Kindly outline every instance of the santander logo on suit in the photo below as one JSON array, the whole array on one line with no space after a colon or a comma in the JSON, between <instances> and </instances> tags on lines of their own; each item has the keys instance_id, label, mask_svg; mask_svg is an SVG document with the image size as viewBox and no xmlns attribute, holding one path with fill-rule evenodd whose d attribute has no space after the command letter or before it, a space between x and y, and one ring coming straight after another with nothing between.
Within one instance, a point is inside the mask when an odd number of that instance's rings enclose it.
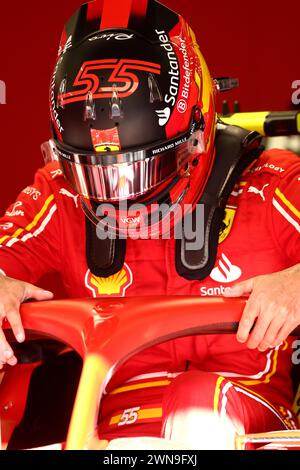
<instances>
[{"instance_id":1,"label":"santander logo on suit","mask_svg":"<svg viewBox=\"0 0 300 470\"><path fill-rule=\"evenodd\" d=\"M223 252L217 263L217 266L211 271L210 276L214 281L218 282L222 282L229 283L238 280L242 274L241 269L237 266L233 265L228 258Z\"/></svg>"},{"instance_id":2,"label":"santander logo on suit","mask_svg":"<svg viewBox=\"0 0 300 470\"><path fill-rule=\"evenodd\" d=\"M206 287L204 286L200 287L200 294L203 296L214 296L223 295L225 291L228 287L221 285L230 283L237 281L242 275L242 271L239 266L234 265L223 252L221 256L218 260L214 269L211 271L210 276L211 279L221 284L220 286L216 287Z\"/></svg>"}]
</instances>

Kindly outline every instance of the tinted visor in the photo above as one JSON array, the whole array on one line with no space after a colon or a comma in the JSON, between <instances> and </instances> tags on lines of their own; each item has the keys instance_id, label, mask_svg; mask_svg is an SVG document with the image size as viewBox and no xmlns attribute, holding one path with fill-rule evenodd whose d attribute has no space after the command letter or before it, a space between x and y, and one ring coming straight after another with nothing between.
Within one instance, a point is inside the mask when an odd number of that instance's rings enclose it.
<instances>
[{"instance_id":1,"label":"tinted visor","mask_svg":"<svg viewBox=\"0 0 300 470\"><path fill-rule=\"evenodd\" d=\"M160 144L156 147L122 152L106 152L92 154L76 153L60 148L60 144L56 143L56 150L66 177L76 192L86 198L101 201L118 201L136 198L152 190L185 168L192 155L203 153L204 147L203 131L192 126L190 130L174 139Z\"/></svg>"}]
</instances>

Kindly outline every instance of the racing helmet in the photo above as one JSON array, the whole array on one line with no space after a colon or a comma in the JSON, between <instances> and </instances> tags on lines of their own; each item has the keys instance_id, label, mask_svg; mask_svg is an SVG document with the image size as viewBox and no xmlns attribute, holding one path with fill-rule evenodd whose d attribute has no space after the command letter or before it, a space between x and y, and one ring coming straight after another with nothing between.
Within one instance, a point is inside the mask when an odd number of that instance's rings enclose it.
<instances>
[{"instance_id":1,"label":"racing helmet","mask_svg":"<svg viewBox=\"0 0 300 470\"><path fill-rule=\"evenodd\" d=\"M193 31L181 16L154 0L135 0L116 3L110 0L96 0L81 6L66 24L62 35L57 59L50 86L50 105L52 132L56 153L66 178L76 193L81 196L82 206L87 216L96 224L102 221L112 207L114 215L109 219L114 230L146 229L148 234L162 232L161 219L172 213L172 225L184 216L186 210L193 210L202 193L213 163L216 123L215 100L216 88L196 41ZM160 204L164 205L164 211L156 211Z\"/></svg>"}]
</instances>

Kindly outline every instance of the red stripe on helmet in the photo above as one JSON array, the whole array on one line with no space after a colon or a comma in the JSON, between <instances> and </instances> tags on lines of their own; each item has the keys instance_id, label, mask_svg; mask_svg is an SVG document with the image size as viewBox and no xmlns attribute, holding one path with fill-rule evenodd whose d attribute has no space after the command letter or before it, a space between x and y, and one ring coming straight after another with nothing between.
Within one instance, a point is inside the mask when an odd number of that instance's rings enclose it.
<instances>
[{"instance_id":1,"label":"red stripe on helmet","mask_svg":"<svg viewBox=\"0 0 300 470\"><path fill-rule=\"evenodd\" d=\"M96 1L89 2L88 5L87 16L87 20L88 22L93 21L97 19L99 19L99 29L100 27L100 19L102 14L103 4L103 0L94 0Z\"/></svg>"},{"instance_id":2,"label":"red stripe on helmet","mask_svg":"<svg viewBox=\"0 0 300 470\"><path fill-rule=\"evenodd\" d=\"M117 4L111 0L104 0L103 10L102 15L100 29L101 30L112 28L127 28L129 22L133 0L123 0Z\"/></svg>"},{"instance_id":3,"label":"red stripe on helmet","mask_svg":"<svg viewBox=\"0 0 300 470\"><path fill-rule=\"evenodd\" d=\"M148 0L133 0L132 5L132 15L136 16L140 18L144 18L146 15L148 4Z\"/></svg>"}]
</instances>

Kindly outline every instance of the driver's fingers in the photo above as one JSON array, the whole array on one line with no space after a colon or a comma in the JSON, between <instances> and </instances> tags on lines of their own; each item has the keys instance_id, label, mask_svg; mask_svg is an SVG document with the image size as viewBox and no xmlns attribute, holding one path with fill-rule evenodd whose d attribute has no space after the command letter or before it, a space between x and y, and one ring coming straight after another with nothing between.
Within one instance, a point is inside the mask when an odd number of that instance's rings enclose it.
<instances>
[{"instance_id":1,"label":"driver's fingers","mask_svg":"<svg viewBox=\"0 0 300 470\"><path fill-rule=\"evenodd\" d=\"M25 334L21 319L20 312L20 303L16 301L10 301L10 302L3 305L4 310L6 318L9 323L16 338L18 342L23 342L25 339Z\"/></svg>"},{"instance_id":2,"label":"driver's fingers","mask_svg":"<svg viewBox=\"0 0 300 470\"><path fill-rule=\"evenodd\" d=\"M16 365L18 361L15 355L12 357L8 360L7 359L7 364L11 366L12 366Z\"/></svg>"},{"instance_id":3,"label":"driver's fingers","mask_svg":"<svg viewBox=\"0 0 300 470\"><path fill-rule=\"evenodd\" d=\"M39 301L51 300L52 299L54 295L52 292L44 290L29 283L24 283L24 287L25 287L22 301L30 299L33 299Z\"/></svg>"},{"instance_id":4,"label":"driver's fingers","mask_svg":"<svg viewBox=\"0 0 300 470\"><path fill-rule=\"evenodd\" d=\"M0 330L0 357L1 369L3 365L4 364L8 363L11 365L15 365L17 361L16 357L15 357L12 349L7 341L3 331L1 327Z\"/></svg>"},{"instance_id":5,"label":"driver's fingers","mask_svg":"<svg viewBox=\"0 0 300 470\"><path fill-rule=\"evenodd\" d=\"M250 333L256 320L260 313L259 306L251 296L246 303L242 316L240 320L238 329L237 334L237 340L242 343L248 341Z\"/></svg>"}]
</instances>

